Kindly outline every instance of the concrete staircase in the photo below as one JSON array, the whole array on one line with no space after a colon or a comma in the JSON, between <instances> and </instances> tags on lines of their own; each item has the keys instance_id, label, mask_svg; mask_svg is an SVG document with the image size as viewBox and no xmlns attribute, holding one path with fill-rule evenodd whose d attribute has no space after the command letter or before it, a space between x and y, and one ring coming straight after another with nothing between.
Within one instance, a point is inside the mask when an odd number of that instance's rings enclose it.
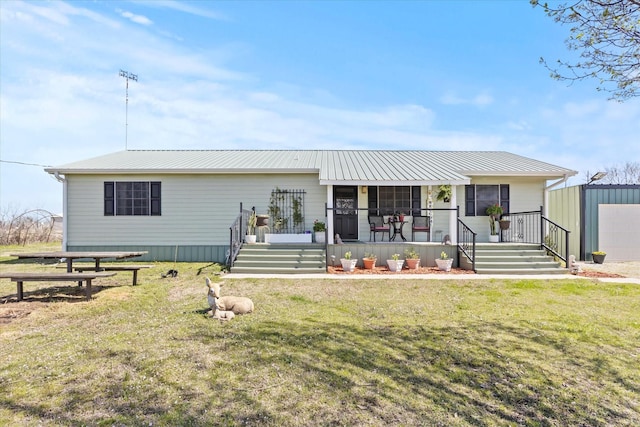
<instances>
[{"instance_id":1,"label":"concrete staircase","mask_svg":"<svg viewBox=\"0 0 640 427\"><path fill-rule=\"evenodd\" d=\"M243 245L232 268L230 273L255 274L291 274L326 273L326 256L323 244L297 244L259 244Z\"/></svg>"},{"instance_id":2,"label":"concrete staircase","mask_svg":"<svg viewBox=\"0 0 640 427\"><path fill-rule=\"evenodd\" d=\"M538 245L530 244L494 243L481 243L476 245L476 272L479 274L508 274L525 275L548 274L569 274L568 269L561 267L560 262L556 262L552 256L548 256L545 251L540 249ZM470 265L468 259L462 255L460 263Z\"/></svg>"}]
</instances>

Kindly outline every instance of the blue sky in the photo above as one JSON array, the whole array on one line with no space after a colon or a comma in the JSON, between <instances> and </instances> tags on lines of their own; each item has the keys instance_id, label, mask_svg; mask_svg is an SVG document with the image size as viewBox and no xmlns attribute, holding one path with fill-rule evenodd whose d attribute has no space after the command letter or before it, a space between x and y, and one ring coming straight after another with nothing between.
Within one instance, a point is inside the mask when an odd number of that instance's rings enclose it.
<instances>
[{"instance_id":1,"label":"blue sky","mask_svg":"<svg viewBox=\"0 0 640 427\"><path fill-rule=\"evenodd\" d=\"M640 159L640 99L620 103L607 100L607 94L595 90L596 82L565 83L552 80L537 60L542 56L551 62L572 57L563 44L569 29L558 25L526 1L279 1L189 1L114 1L28 2L5 0L0 3L0 209L5 212L39 208L62 213L62 186L37 165L59 165L125 149L148 149L360 149L503 150L580 171L570 184L584 183L586 173ZM125 138L125 79L119 76L120 68L138 75L138 81L129 83L128 130Z\"/></svg>"}]
</instances>

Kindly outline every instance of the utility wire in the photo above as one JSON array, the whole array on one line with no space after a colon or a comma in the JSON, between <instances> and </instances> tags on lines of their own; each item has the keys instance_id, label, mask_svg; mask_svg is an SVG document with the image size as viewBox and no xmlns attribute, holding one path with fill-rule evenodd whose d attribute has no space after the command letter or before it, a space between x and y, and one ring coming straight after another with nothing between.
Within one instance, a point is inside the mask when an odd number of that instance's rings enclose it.
<instances>
[{"instance_id":1,"label":"utility wire","mask_svg":"<svg viewBox=\"0 0 640 427\"><path fill-rule=\"evenodd\" d=\"M4 163L8 163L24 165L30 166L45 167L53 167L50 165L44 165L40 164L28 163L16 161L1 160L0 158L0 162Z\"/></svg>"}]
</instances>

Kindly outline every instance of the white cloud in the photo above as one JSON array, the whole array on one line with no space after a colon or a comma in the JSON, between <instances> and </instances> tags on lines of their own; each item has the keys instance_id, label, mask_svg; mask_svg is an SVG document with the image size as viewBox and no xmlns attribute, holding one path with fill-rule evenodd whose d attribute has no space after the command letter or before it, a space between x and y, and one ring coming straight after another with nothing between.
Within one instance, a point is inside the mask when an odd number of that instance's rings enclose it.
<instances>
[{"instance_id":1,"label":"white cloud","mask_svg":"<svg viewBox=\"0 0 640 427\"><path fill-rule=\"evenodd\" d=\"M471 97L459 97L456 93L452 92L448 92L441 96L440 101L442 104L449 105L469 105L479 107L484 107L492 104L494 100L492 96L485 92L476 95Z\"/></svg>"},{"instance_id":2,"label":"white cloud","mask_svg":"<svg viewBox=\"0 0 640 427\"><path fill-rule=\"evenodd\" d=\"M141 15L137 15L130 12L119 9L117 9L117 12L122 16L130 20L135 23L143 25L148 26L152 25L153 23L151 20L146 17Z\"/></svg>"},{"instance_id":3,"label":"white cloud","mask_svg":"<svg viewBox=\"0 0 640 427\"><path fill-rule=\"evenodd\" d=\"M147 7L165 8L193 15L216 20L226 20L230 19L226 15L219 12L201 8L193 6L194 5L181 1L165 0L147 1L137 1L136 3L142 4Z\"/></svg>"}]
</instances>

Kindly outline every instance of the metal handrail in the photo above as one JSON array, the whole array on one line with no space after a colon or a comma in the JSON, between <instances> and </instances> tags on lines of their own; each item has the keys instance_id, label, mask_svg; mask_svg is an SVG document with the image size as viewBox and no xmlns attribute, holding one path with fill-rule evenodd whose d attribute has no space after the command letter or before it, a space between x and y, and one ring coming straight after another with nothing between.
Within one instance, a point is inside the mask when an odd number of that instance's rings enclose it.
<instances>
[{"instance_id":1,"label":"metal handrail","mask_svg":"<svg viewBox=\"0 0 640 427\"><path fill-rule=\"evenodd\" d=\"M458 266L460 266L460 253L463 253L472 262L472 270L476 273L476 248L477 234L458 217L457 221L458 223Z\"/></svg>"},{"instance_id":2,"label":"metal handrail","mask_svg":"<svg viewBox=\"0 0 640 427\"><path fill-rule=\"evenodd\" d=\"M569 237L570 231L550 220L541 214L541 236L544 236L544 239L541 239L541 246L565 263L565 268L569 268ZM546 235L543 234L546 230Z\"/></svg>"},{"instance_id":3,"label":"metal handrail","mask_svg":"<svg viewBox=\"0 0 640 427\"><path fill-rule=\"evenodd\" d=\"M242 203L240 203L240 211L238 215L232 223L229 229L230 231L230 243L226 261L226 265L230 268L232 267L243 244L243 238L246 233L248 220L249 216L255 211L255 207L250 210L243 209Z\"/></svg>"},{"instance_id":4,"label":"metal handrail","mask_svg":"<svg viewBox=\"0 0 640 427\"><path fill-rule=\"evenodd\" d=\"M508 230L501 230L501 236L503 240L535 244L565 262L565 265L568 269L569 247L569 235L570 231L549 219L543 215L543 208L542 205L538 211L516 212L502 215L501 219L508 218L511 222Z\"/></svg>"}]
</instances>

